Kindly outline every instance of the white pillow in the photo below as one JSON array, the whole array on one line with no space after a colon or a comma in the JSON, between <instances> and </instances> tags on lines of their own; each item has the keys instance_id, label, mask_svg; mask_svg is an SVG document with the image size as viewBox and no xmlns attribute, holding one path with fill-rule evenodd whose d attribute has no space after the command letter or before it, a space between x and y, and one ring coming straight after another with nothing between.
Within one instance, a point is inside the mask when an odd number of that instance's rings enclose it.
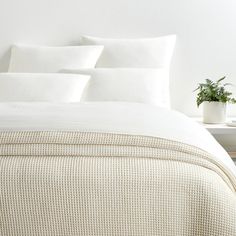
<instances>
[{"instance_id":1,"label":"white pillow","mask_svg":"<svg viewBox=\"0 0 236 236\"><path fill-rule=\"evenodd\" d=\"M136 68L169 67L175 43L176 37L175 35L169 35L171 36L166 36L154 38L140 39L113 39L99 38L87 36L82 36L82 44L89 45L104 45L104 49L102 54L97 63L96 67L121 67L125 68L134 67Z\"/></svg>"},{"instance_id":2,"label":"white pillow","mask_svg":"<svg viewBox=\"0 0 236 236\"><path fill-rule=\"evenodd\" d=\"M169 107L169 93L168 74L168 70L163 68L155 69L119 69L108 69L103 68L103 69L72 70L63 70L64 73L77 73L82 74L91 75L91 78L84 90L81 101L116 101L135 102L151 104L163 107Z\"/></svg>"},{"instance_id":3,"label":"white pillow","mask_svg":"<svg viewBox=\"0 0 236 236\"><path fill-rule=\"evenodd\" d=\"M45 102L61 102L66 103L75 102L79 102L84 88L91 76L82 75L64 74L56 74L52 73L48 74L14 73L0 73L0 102L32 102L36 101Z\"/></svg>"},{"instance_id":4,"label":"white pillow","mask_svg":"<svg viewBox=\"0 0 236 236\"><path fill-rule=\"evenodd\" d=\"M94 68L97 61L103 50L103 46L76 46L56 47L36 46L16 45L11 48L11 57L8 72L17 72L40 73L54 73L64 68Z\"/></svg>"}]
</instances>

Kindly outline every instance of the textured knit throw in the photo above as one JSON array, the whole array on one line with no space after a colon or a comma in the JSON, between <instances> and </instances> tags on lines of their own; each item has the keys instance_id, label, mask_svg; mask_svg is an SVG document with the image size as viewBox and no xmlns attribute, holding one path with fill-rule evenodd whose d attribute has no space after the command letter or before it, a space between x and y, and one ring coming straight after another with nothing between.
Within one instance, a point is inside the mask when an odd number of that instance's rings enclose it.
<instances>
[{"instance_id":1,"label":"textured knit throw","mask_svg":"<svg viewBox=\"0 0 236 236\"><path fill-rule=\"evenodd\" d=\"M7 236L94 236L152 236L156 235L175 236L236 236L236 180L224 166L203 150L181 143L160 138L117 134L70 132L28 132L0 132L0 236Z\"/></svg>"}]
</instances>

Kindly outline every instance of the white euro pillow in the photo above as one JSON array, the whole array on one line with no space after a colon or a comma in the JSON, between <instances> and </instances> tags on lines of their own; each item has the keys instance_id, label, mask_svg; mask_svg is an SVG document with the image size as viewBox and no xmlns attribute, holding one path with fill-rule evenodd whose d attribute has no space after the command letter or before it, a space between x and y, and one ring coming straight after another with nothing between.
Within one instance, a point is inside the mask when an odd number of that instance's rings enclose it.
<instances>
[{"instance_id":1,"label":"white euro pillow","mask_svg":"<svg viewBox=\"0 0 236 236\"><path fill-rule=\"evenodd\" d=\"M56 47L40 46L18 45L13 45L11 51L11 55L9 67L8 72L45 73L54 73L64 68L94 68L97 61L103 50L103 46L74 46Z\"/></svg>"},{"instance_id":2,"label":"white euro pillow","mask_svg":"<svg viewBox=\"0 0 236 236\"><path fill-rule=\"evenodd\" d=\"M101 56L97 62L96 67L105 67L103 68L112 67L119 67L128 68L132 67L139 68L146 68L169 67L175 44L176 39L176 35L169 35L155 38L133 39L114 39L100 38L88 36L82 36L81 42L85 45L104 45L104 49Z\"/></svg>"},{"instance_id":3,"label":"white euro pillow","mask_svg":"<svg viewBox=\"0 0 236 236\"><path fill-rule=\"evenodd\" d=\"M0 102L51 102L68 103L79 102L84 88L89 80L91 76L85 75L80 75L53 73L46 74L32 73L0 73Z\"/></svg>"},{"instance_id":4,"label":"white euro pillow","mask_svg":"<svg viewBox=\"0 0 236 236\"><path fill-rule=\"evenodd\" d=\"M134 102L150 104L162 107L170 108L169 87L169 82L168 78L169 74L167 69L163 68L153 69L144 69L138 68L140 69L131 68L133 69L121 68L98 68L100 69L74 70L63 70L63 73L75 73L82 74L91 75L91 78L85 88L82 96L80 101L113 101Z\"/></svg>"}]
</instances>

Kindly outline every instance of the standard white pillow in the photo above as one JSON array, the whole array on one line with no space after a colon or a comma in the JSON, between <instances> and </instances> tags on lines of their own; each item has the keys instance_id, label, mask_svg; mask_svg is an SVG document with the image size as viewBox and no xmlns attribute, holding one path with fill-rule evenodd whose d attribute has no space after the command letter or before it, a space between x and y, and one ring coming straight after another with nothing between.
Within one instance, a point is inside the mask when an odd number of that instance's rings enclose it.
<instances>
[{"instance_id":1,"label":"standard white pillow","mask_svg":"<svg viewBox=\"0 0 236 236\"><path fill-rule=\"evenodd\" d=\"M89 80L90 76L83 75L63 74L58 73L56 74L52 73L48 74L28 73L0 73L0 102L33 102L37 101L40 102L60 102L64 103L79 102L84 88Z\"/></svg>"},{"instance_id":2,"label":"standard white pillow","mask_svg":"<svg viewBox=\"0 0 236 236\"><path fill-rule=\"evenodd\" d=\"M163 68L155 69L127 69L123 68L109 69L98 69L76 70L63 70L63 73L77 73L82 74L91 75L91 78L84 90L81 101L116 101L135 102L151 104L163 107L169 107L169 97L168 70Z\"/></svg>"},{"instance_id":3,"label":"standard white pillow","mask_svg":"<svg viewBox=\"0 0 236 236\"><path fill-rule=\"evenodd\" d=\"M103 46L73 46L57 47L37 46L17 45L13 45L11 51L11 55L9 67L8 72L17 72L40 73L54 73L64 68L94 68L97 61L103 50Z\"/></svg>"},{"instance_id":4,"label":"standard white pillow","mask_svg":"<svg viewBox=\"0 0 236 236\"><path fill-rule=\"evenodd\" d=\"M126 68L133 67L138 68L169 67L176 39L176 35L170 35L168 36L159 37L155 38L137 39L110 39L85 36L82 37L82 44L89 45L104 45L104 50L95 67L120 67Z\"/></svg>"}]
</instances>

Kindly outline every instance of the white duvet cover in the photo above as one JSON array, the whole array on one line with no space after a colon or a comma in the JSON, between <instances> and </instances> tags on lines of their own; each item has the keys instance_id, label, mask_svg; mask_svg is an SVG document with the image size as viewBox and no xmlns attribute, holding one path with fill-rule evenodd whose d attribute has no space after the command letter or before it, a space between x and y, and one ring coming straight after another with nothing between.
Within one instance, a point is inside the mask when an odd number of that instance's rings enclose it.
<instances>
[{"instance_id":1,"label":"white duvet cover","mask_svg":"<svg viewBox=\"0 0 236 236\"><path fill-rule=\"evenodd\" d=\"M88 103L67 104L45 103L0 103L0 131L20 131L24 130L51 131L71 131L117 133L150 136L159 137L177 141L196 146L210 153L236 175L236 168L233 162L226 152L211 135L210 133L198 124L179 112L169 110L149 105L134 103L102 102L90 102Z\"/></svg>"}]
</instances>

